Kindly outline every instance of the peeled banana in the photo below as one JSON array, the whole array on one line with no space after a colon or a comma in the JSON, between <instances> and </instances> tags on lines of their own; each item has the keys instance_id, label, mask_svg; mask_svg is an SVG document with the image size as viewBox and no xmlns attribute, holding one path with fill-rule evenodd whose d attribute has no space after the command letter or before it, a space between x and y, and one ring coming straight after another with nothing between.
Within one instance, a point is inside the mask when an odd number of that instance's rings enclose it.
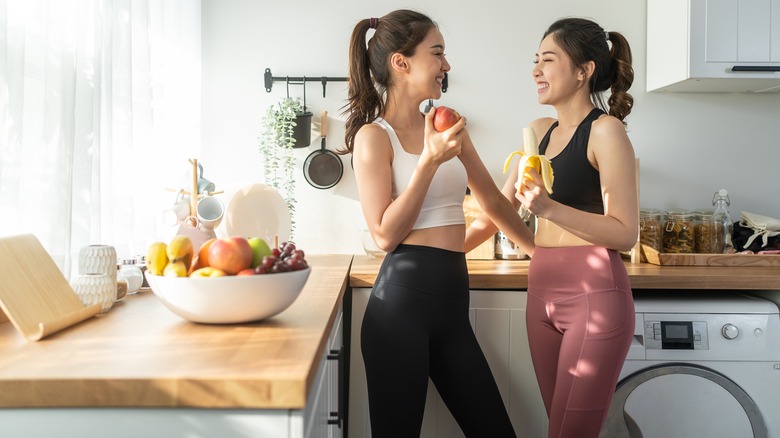
<instances>
[{"instance_id":1,"label":"peeled banana","mask_svg":"<svg viewBox=\"0 0 780 438\"><path fill-rule=\"evenodd\" d=\"M513 151L507 158L504 165L504 173L508 171L512 158L516 155L520 155L521 159L519 165L518 180L516 186L519 193L523 178L533 179L526 169L531 168L536 170L542 177L545 188L549 194L554 193L552 188L554 179L553 170L549 159L543 155L540 155L538 149L538 142L534 130L528 126L523 129L523 151Z\"/></svg>"}]
</instances>

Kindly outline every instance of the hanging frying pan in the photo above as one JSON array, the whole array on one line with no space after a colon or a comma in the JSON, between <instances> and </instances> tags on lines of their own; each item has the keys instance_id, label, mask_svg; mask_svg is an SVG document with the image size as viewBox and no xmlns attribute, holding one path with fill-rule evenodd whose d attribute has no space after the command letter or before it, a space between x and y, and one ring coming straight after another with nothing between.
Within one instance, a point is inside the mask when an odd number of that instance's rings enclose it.
<instances>
[{"instance_id":1,"label":"hanging frying pan","mask_svg":"<svg viewBox=\"0 0 780 438\"><path fill-rule=\"evenodd\" d=\"M306 159L303 166L303 173L308 183L312 186L318 189L327 189L336 185L341 179L343 172L343 164L339 156L326 148L327 124L327 111L323 111L321 118L321 148L311 153Z\"/></svg>"}]
</instances>

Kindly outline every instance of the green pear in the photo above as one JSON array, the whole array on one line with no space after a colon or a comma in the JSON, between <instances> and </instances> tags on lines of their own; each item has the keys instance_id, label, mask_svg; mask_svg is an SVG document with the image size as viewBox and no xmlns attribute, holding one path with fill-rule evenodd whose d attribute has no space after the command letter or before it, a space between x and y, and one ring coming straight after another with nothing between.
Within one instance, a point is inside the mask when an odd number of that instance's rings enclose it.
<instances>
[{"instance_id":1,"label":"green pear","mask_svg":"<svg viewBox=\"0 0 780 438\"><path fill-rule=\"evenodd\" d=\"M251 267L254 268L260 265L262 262L263 257L267 256L272 254L272 251L268 244L265 241L265 240L259 237L252 237L247 239L249 244L252 249L253 257Z\"/></svg>"}]
</instances>

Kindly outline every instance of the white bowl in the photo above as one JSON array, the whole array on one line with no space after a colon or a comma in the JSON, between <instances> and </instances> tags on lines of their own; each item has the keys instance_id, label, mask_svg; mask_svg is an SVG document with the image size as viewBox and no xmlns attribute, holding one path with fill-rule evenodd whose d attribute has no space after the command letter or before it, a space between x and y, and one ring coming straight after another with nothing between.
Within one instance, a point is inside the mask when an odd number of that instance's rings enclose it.
<instances>
[{"instance_id":1,"label":"white bowl","mask_svg":"<svg viewBox=\"0 0 780 438\"><path fill-rule=\"evenodd\" d=\"M256 321L272 317L286 309L295 301L305 284L311 271L311 266L303 270L259 275L212 277L208 278L172 277L153 275L147 270L146 277L153 292L167 308L177 315L192 322L216 324L238 323Z\"/></svg>"}]
</instances>

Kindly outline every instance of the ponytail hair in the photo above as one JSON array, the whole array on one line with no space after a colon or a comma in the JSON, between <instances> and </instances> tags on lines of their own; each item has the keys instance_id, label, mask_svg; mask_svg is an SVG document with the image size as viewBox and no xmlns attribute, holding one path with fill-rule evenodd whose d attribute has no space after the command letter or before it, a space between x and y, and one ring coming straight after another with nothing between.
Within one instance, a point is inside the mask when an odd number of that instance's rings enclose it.
<instances>
[{"instance_id":1,"label":"ponytail hair","mask_svg":"<svg viewBox=\"0 0 780 438\"><path fill-rule=\"evenodd\" d=\"M390 57L395 53L400 53L405 56L413 56L417 45L422 42L429 32L438 26L424 14L409 10L396 10L380 18L368 18L360 20L356 25L350 38L349 57L348 101L344 112L348 114L345 126L345 140L346 150L336 151L342 154L351 153L354 147L354 139L361 126L372 122L384 113L384 96L391 83L391 70L389 64ZM373 36L366 42L368 31L375 28Z\"/></svg>"},{"instance_id":2,"label":"ponytail hair","mask_svg":"<svg viewBox=\"0 0 780 438\"><path fill-rule=\"evenodd\" d=\"M552 24L545 33L543 38L551 34L558 45L567 53L575 66L581 66L590 61L594 62L595 68L589 82L590 94L593 104L626 124L624 120L631 112L633 105L633 97L627 92L634 80L631 49L625 37L620 32L606 32L601 26L590 20L579 18L563 18ZM610 90L608 106L603 103L603 92Z\"/></svg>"}]
</instances>

